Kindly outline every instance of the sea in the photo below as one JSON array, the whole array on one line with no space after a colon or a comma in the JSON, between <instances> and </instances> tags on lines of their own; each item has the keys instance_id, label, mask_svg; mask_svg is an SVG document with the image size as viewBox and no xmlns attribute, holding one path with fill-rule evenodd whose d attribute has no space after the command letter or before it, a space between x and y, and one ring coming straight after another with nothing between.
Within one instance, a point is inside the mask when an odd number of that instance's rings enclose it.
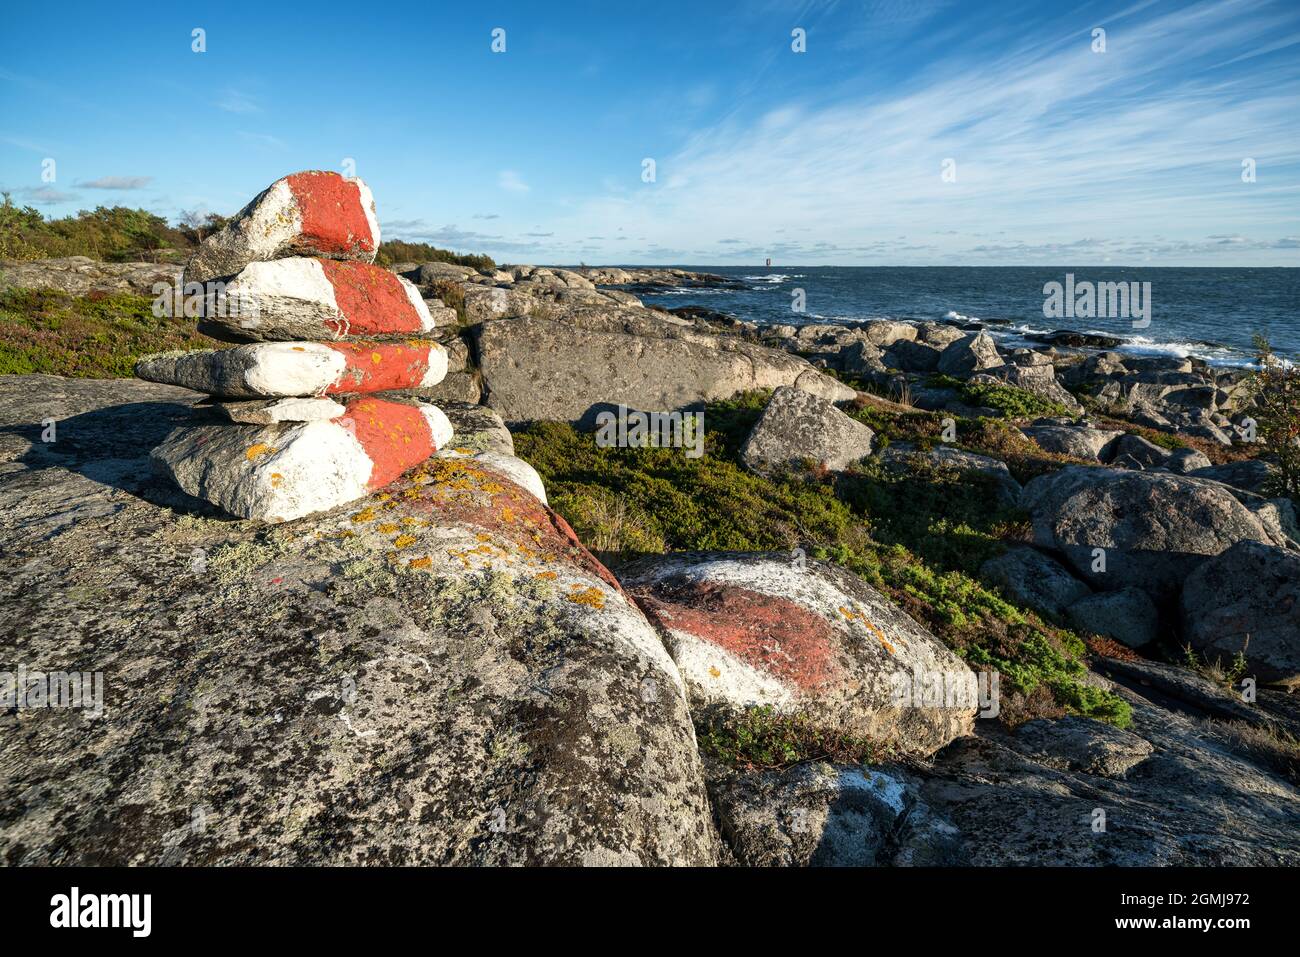
<instances>
[{"instance_id":1,"label":"sea","mask_svg":"<svg viewBox=\"0 0 1300 957\"><path fill-rule=\"evenodd\" d=\"M1065 330L1106 334L1123 340L1115 351L1147 356L1195 356L1217 366L1252 365L1255 359L1254 335L1263 335L1283 360L1300 361L1300 268L1050 267L749 267L688 265L679 268L721 275L739 281L740 288L673 288L640 297L647 303L668 307L697 305L761 323L851 323L869 319L936 320L980 327L1010 345L1034 345L1026 336ZM1053 282L1080 295L1083 283L1136 283L1150 309L1143 318L1123 315L1086 317L1044 314Z\"/></svg>"}]
</instances>

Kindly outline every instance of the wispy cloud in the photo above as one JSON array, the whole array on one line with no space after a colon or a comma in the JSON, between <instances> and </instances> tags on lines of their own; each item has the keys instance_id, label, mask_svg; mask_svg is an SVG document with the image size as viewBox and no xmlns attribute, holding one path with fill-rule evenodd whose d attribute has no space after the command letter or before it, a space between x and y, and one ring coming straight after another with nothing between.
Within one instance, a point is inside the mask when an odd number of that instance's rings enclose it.
<instances>
[{"instance_id":1,"label":"wispy cloud","mask_svg":"<svg viewBox=\"0 0 1300 957\"><path fill-rule=\"evenodd\" d=\"M59 190L51 186L41 187L21 187L14 189L6 189L2 191L13 193L26 203L40 205L55 205L80 200L80 195L73 193Z\"/></svg>"},{"instance_id":2,"label":"wispy cloud","mask_svg":"<svg viewBox=\"0 0 1300 957\"><path fill-rule=\"evenodd\" d=\"M112 190L136 190L146 188L153 180L152 176L104 176L97 179L88 181L80 181L75 184L79 187L86 188Z\"/></svg>"},{"instance_id":3,"label":"wispy cloud","mask_svg":"<svg viewBox=\"0 0 1300 957\"><path fill-rule=\"evenodd\" d=\"M511 192L522 193L529 191L529 187L517 172L512 170L502 170L498 176L498 185L500 188Z\"/></svg>"},{"instance_id":4,"label":"wispy cloud","mask_svg":"<svg viewBox=\"0 0 1300 957\"><path fill-rule=\"evenodd\" d=\"M287 144L279 138L270 134L239 130L236 134L247 142L257 145L282 150L287 148Z\"/></svg>"},{"instance_id":5,"label":"wispy cloud","mask_svg":"<svg viewBox=\"0 0 1300 957\"><path fill-rule=\"evenodd\" d=\"M222 92L215 105L223 111L238 114L253 114L262 112L262 108L253 96L249 94L236 89L229 88Z\"/></svg>"},{"instance_id":6,"label":"wispy cloud","mask_svg":"<svg viewBox=\"0 0 1300 957\"><path fill-rule=\"evenodd\" d=\"M556 223L562 235L585 235L615 221L668 247L679 248L682 236L734 256L770 248L773 235L790 224L810 225L835 261L864 261L852 251L881 236L936 237L952 229L969 236L1009 228L1019 243L999 246L955 238L940 240L927 261L980 260L1051 250L1084 235L1114 242L1113 255L1183 255L1206 250L1210 233L1254 234L1258 245L1228 244L1235 250L1276 248L1268 233L1294 232L1300 158L1300 130L1294 119L1300 81L1296 58L1258 59L1249 75L1211 68L1245 49L1269 47L1289 20L1284 8L1269 3L1206 3L1151 17L1137 7L1111 25L1107 53L1095 53L1078 17L1016 42L978 45L939 59L904 88L881 95L851 94L774 103L758 118L731 117L699 132L658 164L658 184L587 200L570 223ZM1257 182L1243 182L1241 162L1250 157L1258 166ZM1176 243L1155 241L1155 232L1180 235ZM886 246L879 258L899 262ZM956 176L943 178L946 160Z\"/></svg>"}]
</instances>

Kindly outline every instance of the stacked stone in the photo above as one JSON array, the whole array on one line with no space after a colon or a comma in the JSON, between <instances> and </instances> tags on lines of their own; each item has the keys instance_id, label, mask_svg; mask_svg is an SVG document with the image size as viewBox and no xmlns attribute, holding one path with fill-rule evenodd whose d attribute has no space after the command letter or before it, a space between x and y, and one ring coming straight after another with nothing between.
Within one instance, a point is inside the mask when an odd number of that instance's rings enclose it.
<instances>
[{"instance_id":1,"label":"stacked stone","mask_svg":"<svg viewBox=\"0 0 1300 957\"><path fill-rule=\"evenodd\" d=\"M447 351L426 337L435 326L430 311L414 285L373 263L380 239L372 195L362 180L312 170L284 177L253 200L230 224L204 241L184 270L185 293L202 296L201 332L236 345L232 348L148 356L136 363L135 376L209 394L221 421L197 422L175 429L153 453L153 462L187 493L206 500L239 517L281 522L330 509L375 492L447 445L454 430L437 407L388 392L435 386L447 373Z\"/></svg>"}]
</instances>

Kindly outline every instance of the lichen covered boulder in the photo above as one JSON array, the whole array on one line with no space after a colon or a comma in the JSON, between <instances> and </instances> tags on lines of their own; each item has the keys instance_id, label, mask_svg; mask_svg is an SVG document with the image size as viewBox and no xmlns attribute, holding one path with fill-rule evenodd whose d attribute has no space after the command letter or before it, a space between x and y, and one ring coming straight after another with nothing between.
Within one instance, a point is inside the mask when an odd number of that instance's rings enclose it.
<instances>
[{"instance_id":1,"label":"lichen covered boulder","mask_svg":"<svg viewBox=\"0 0 1300 957\"><path fill-rule=\"evenodd\" d=\"M385 491L343 510L270 528L222 519L150 476L146 455L173 423L189 418L193 394L144 382L0 376L0 638L17 661L105 676L101 715L70 709L21 709L0 714L0 768L7 796L0 803L0 859L9 865L450 865L715 864L719 849L680 679L652 626L560 519L507 476L474 458L436 458ZM58 440L41 442L41 420L58 417Z\"/></svg>"},{"instance_id":2,"label":"lichen covered boulder","mask_svg":"<svg viewBox=\"0 0 1300 957\"><path fill-rule=\"evenodd\" d=\"M850 734L902 753L929 754L971 729L978 704L975 675L960 658L863 580L833 565L765 553L700 552L647 557L619 567L620 579L662 632L695 706L741 709L751 705L770 705L779 711L804 715L823 727Z\"/></svg>"},{"instance_id":3,"label":"lichen covered boulder","mask_svg":"<svg viewBox=\"0 0 1300 957\"><path fill-rule=\"evenodd\" d=\"M1241 654L1250 672L1262 681L1292 687L1300 686L1300 553L1245 540L1198 567L1186 580L1180 599L1185 639L1204 656L1228 664Z\"/></svg>"},{"instance_id":4,"label":"lichen covered boulder","mask_svg":"<svg viewBox=\"0 0 1300 957\"><path fill-rule=\"evenodd\" d=\"M1174 593L1196 565L1241 541L1271 542L1273 537L1263 524L1220 483L1167 473L1072 466L1034 479L1025 486L1020 505L1031 513L1035 544L1062 552L1075 571L1095 588L1114 590L1133 585L1159 597Z\"/></svg>"},{"instance_id":5,"label":"lichen covered boulder","mask_svg":"<svg viewBox=\"0 0 1300 957\"><path fill-rule=\"evenodd\" d=\"M827 401L793 386L784 386L775 390L764 411L753 427L740 451L741 460L752 470L762 473L773 472L805 461L834 470L842 469L870 454L875 433L866 425L851 418Z\"/></svg>"},{"instance_id":6,"label":"lichen covered boulder","mask_svg":"<svg viewBox=\"0 0 1300 957\"><path fill-rule=\"evenodd\" d=\"M328 171L303 171L279 179L250 202L229 224L204 240L184 271L185 282L201 282L233 275L250 263L294 256L312 256L372 263L380 243L380 233L373 196L364 181Z\"/></svg>"}]
</instances>

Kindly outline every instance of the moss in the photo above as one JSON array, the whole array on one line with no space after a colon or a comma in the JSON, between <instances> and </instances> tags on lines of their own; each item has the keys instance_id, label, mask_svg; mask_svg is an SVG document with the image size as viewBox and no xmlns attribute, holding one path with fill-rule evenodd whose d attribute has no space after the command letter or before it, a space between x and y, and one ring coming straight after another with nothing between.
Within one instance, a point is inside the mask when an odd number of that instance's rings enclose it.
<instances>
[{"instance_id":1,"label":"moss","mask_svg":"<svg viewBox=\"0 0 1300 957\"><path fill-rule=\"evenodd\" d=\"M697 738L702 753L714 760L731 767L750 769L782 769L805 761L826 759L842 763L879 763L886 755L884 749L865 738L840 731L830 731L805 715L783 713L767 705L750 707L739 712L721 708L707 709L697 720Z\"/></svg>"},{"instance_id":2,"label":"moss","mask_svg":"<svg viewBox=\"0 0 1300 957\"><path fill-rule=\"evenodd\" d=\"M611 564L640 551L656 553L693 550L786 551L801 547L809 557L842 565L892 597L905 610L974 664L1004 662L1024 700L1002 711L1008 722L1026 719L1038 706L1123 719L1122 701L1108 692L1095 693L1081 683L1085 647L1076 637L1011 604L973 577L980 561L1006 548L1004 540L1024 533L1023 515L1013 509L989 508L987 489L938 470L895 476L870 467L838 477L828 474L758 477L740 466L739 447L762 409L766 394L754 393L705 408L705 455L692 459L679 449L598 447L592 435L559 423L535 423L515 432L516 452L538 469L554 505L588 546L597 541L609 547ZM939 433L939 417L867 413L914 439ZM621 503L624 529L633 526L636 533L610 533L610 502ZM971 437L986 434L983 425Z\"/></svg>"}]
</instances>

